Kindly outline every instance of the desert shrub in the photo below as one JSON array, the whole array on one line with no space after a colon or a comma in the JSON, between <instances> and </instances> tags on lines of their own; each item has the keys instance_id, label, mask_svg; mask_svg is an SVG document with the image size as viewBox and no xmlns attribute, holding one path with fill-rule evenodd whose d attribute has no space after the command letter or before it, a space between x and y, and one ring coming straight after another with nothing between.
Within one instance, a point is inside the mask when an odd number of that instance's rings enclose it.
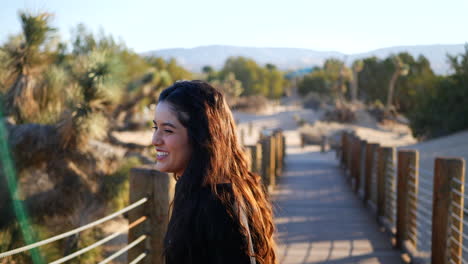
<instances>
[{"instance_id":1,"label":"desert shrub","mask_svg":"<svg viewBox=\"0 0 468 264\"><path fill-rule=\"evenodd\" d=\"M311 92L307 94L307 95L303 100L303 106L310 109L317 110L324 108L324 107L332 102L332 99L328 96L321 94L313 92Z\"/></svg>"},{"instance_id":2,"label":"desert shrub","mask_svg":"<svg viewBox=\"0 0 468 264\"><path fill-rule=\"evenodd\" d=\"M353 108L352 105L340 103L336 103L334 108L325 112L323 119L325 121L333 122L346 123L351 123L355 121L356 121L356 109Z\"/></svg>"},{"instance_id":3,"label":"desert shrub","mask_svg":"<svg viewBox=\"0 0 468 264\"><path fill-rule=\"evenodd\" d=\"M240 97L234 101L232 102L231 109L234 110L248 112L260 112L266 108L268 104L268 100L263 96L259 95L254 95L256 96L246 96Z\"/></svg>"}]
</instances>

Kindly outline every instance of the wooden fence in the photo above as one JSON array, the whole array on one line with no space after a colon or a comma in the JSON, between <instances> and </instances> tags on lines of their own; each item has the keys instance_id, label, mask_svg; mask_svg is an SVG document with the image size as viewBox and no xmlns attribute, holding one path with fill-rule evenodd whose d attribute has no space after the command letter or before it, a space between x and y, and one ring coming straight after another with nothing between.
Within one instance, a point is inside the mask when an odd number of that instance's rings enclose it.
<instances>
[{"instance_id":1,"label":"wooden fence","mask_svg":"<svg viewBox=\"0 0 468 264\"><path fill-rule=\"evenodd\" d=\"M423 170L419 168L419 151L407 149L398 151L393 147L386 147L364 140L349 132L342 133L341 144L337 154L346 176L354 191L375 214L377 220L387 231L395 246L400 249L411 258L412 263L426 263L439 264L454 263L459 264L468 262L468 236L464 231L464 226L468 226L463 215L468 212L464 207L464 200L468 198L464 195L465 178L465 161L461 158L442 157L436 158L433 172Z\"/></svg>"}]
</instances>

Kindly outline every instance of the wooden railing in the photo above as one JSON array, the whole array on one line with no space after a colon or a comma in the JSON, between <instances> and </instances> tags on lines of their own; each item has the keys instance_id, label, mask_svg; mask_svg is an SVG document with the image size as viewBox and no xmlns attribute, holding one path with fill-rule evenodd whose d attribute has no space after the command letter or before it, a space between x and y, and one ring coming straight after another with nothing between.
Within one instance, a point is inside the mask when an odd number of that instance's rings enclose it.
<instances>
[{"instance_id":1,"label":"wooden railing","mask_svg":"<svg viewBox=\"0 0 468 264\"><path fill-rule=\"evenodd\" d=\"M464 200L468 198L464 193L465 179L465 161L461 158L436 158L433 173L419 168L419 151L407 149L396 151L395 147L386 147L364 140L349 132L342 133L341 144L337 154L346 176L354 191L375 214L377 220L387 231L394 243L395 247L399 248L411 258L412 263L431 263L435 264L456 263L468 263L468 236L464 231L464 226L468 226L463 215L468 212L464 205Z\"/></svg>"},{"instance_id":2,"label":"wooden railing","mask_svg":"<svg viewBox=\"0 0 468 264\"><path fill-rule=\"evenodd\" d=\"M63 263L101 246L107 242L128 231L128 245L98 263L108 263L126 252L128 263L134 264L139 263L157 264L164 263L162 256L163 241L170 215L170 204L174 195L175 181L171 174L159 172L150 166L146 167L133 168L130 172L130 205L125 208L93 222L47 239L6 252L0 253L0 263L4 257L11 259L13 255L21 254L53 242L92 228L123 214L128 214L128 224L116 232L96 242L50 263L56 264ZM261 175L265 189L271 191L274 187L283 168L285 152L285 138L281 131L274 131L268 135L261 134L259 142L254 145L244 147L248 158L250 170Z\"/></svg>"}]
</instances>

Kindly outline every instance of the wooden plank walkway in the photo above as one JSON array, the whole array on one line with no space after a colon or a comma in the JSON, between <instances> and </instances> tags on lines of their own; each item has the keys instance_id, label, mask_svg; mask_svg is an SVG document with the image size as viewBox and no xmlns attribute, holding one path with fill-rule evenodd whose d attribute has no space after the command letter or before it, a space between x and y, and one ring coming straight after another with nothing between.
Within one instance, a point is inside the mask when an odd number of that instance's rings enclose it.
<instances>
[{"instance_id":1,"label":"wooden plank walkway","mask_svg":"<svg viewBox=\"0 0 468 264\"><path fill-rule=\"evenodd\" d=\"M275 220L278 230L278 255L279 263L289 264L296 263L330 263L334 264L355 263L361 263L372 264L376 263L393 264L403 263L401 259L400 252L392 248L389 237L380 230L374 216L352 192L344 177L333 152L322 154L314 147L299 148L296 144L290 144L291 140L289 138L284 173L280 178L277 188L273 191L272 196L275 208Z\"/></svg>"}]
</instances>

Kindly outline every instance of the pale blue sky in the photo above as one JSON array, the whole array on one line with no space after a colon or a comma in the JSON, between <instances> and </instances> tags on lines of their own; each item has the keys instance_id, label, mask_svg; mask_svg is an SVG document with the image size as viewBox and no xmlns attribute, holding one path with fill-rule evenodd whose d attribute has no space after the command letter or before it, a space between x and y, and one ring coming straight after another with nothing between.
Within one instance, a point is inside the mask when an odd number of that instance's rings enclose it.
<instances>
[{"instance_id":1,"label":"pale blue sky","mask_svg":"<svg viewBox=\"0 0 468 264\"><path fill-rule=\"evenodd\" d=\"M62 37L68 41L71 28L82 22L96 33L100 27L116 38L122 38L127 46L138 52L164 48L191 47L216 44L261 47L291 47L338 51L346 53L357 53L390 46L429 44L460 44L468 42L468 0L382 0L284 0L280 1L270 0L189 0L185 1L169 0L164 1L136 0L129 1L119 0L10 0L0 4L0 43L4 42L8 35L21 31L17 11L23 9L34 11L47 11L56 14L51 24L58 28Z\"/></svg>"}]
</instances>

